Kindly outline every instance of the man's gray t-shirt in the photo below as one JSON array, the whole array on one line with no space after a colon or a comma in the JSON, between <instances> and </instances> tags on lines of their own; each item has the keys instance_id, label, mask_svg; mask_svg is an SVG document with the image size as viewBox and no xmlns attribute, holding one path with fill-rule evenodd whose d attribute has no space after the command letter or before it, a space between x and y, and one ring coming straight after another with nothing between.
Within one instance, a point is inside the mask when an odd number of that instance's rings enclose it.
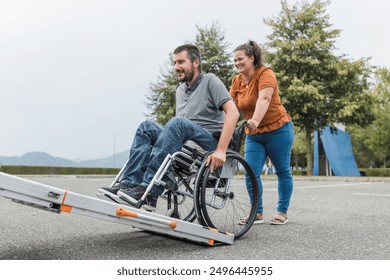
<instances>
[{"instance_id":1,"label":"man's gray t-shirt","mask_svg":"<svg viewBox=\"0 0 390 280\"><path fill-rule=\"evenodd\" d=\"M210 73L206 74L201 73L190 89L184 82L176 89L176 116L182 116L200 125L200 126L213 132L222 130L224 122L225 114L221 106L227 101L232 100L226 88L220 79L215 75Z\"/></svg>"}]
</instances>

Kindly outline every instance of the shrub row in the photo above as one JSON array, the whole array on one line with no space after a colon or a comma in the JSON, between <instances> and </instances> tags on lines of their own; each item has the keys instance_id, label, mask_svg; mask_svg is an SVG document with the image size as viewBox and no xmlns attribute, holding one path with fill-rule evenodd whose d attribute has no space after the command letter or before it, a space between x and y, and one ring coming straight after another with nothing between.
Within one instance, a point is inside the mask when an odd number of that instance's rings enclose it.
<instances>
[{"instance_id":1,"label":"shrub row","mask_svg":"<svg viewBox=\"0 0 390 280\"><path fill-rule=\"evenodd\" d=\"M374 177L390 177L390 168L361 168L359 169L362 174L365 174L365 176Z\"/></svg>"},{"instance_id":2,"label":"shrub row","mask_svg":"<svg viewBox=\"0 0 390 280\"><path fill-rule=\"evenodd\" d=\"M17 175L115 175L121 170L118 168L94 168L72 167L59 167L37 166L0 166L0 171L6 173ZM359 169L363 176L376 177L390 177L390 168L362 168ZM293 170L293 175L306 175L306 171L297 170Z\"/></svg>"},{"instance_id":3,"label":"shrub row","mask_svg":"<svg viewBox=\"0 0 390 280\"><path fill-rule=\"evenodd\" d=\"M390 168L360 168L359 170L362 176L375 177L390 177ZM306 175L306 171L298 170L294 170L292 171L293 175Z\"/></svg>"},{"instance_id":4,"label":"shrub row","mask_svg":"<svg viewBox=\"0 0 390 280\"><path fill-rule=\"evenodd\" d=\"M94 168L72 167L60 167L38 166L1 166L0 171L5 173L17 175L116 175L120 169L116 168Z\"/></svg>"}]
</instances>

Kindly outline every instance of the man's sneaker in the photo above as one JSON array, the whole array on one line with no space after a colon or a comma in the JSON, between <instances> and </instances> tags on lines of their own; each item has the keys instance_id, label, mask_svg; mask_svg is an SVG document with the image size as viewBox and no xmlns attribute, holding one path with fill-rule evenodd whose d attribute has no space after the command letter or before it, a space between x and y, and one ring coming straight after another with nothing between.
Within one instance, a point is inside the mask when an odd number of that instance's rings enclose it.
<instances>
[{"instance_id":1,"label":"man's sneaker","mask_svg":"<svg viewBox=\"0 0 390 280\"><path fill-rule=\"evenodd\" d=\"M111 187L105 187L98 189L97 195L99 198L107 200L116 202L121 204L122 202L123 204L123 200L121 200L117 194L119 190L123 190L132 188L133 186L129 184L127 184L120 182L122 183L119 183L110 188Z\"/></svg>"},{"instance_id":2,"label":"man's sneaker","mask_svg":"<svg viewBox=\"0 0 390 280\"><path fill-rule=\"evenodd\" d=\"M119 198L125 201L136 208L137 204L142 197L145 192L146 188L142 186L137 186L137 187L129 189L119 190L117 194ZM149 193L146 197L144 204L141 206L145 209L149 211L155 211L157 202L157 198L153 198Z\"/></svg>"},{"instance_id":3,"label":"man's sneaker","mask_svg":"<svg viewBox=\"0 0 390 280\"><path fill-rule=\"evenodd\" d=\"M148 194L146 198L146 200L144 204L141 206L146 210L151 211L155 211L156 209L157 202L157 198L155 198L150 194Z\"/></svg>"}]
</instances>

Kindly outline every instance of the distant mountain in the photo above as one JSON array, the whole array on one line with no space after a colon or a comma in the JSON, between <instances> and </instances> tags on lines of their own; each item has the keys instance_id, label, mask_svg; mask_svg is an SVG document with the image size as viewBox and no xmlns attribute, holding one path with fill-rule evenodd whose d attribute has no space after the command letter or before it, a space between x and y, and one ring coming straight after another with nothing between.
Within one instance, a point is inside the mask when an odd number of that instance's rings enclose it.
<instances>
[{"instance_id":1,"label":"distant mountain","mask_svg":"<svg viewBox=\"0 0 390 280\"><path fill-rule=\"evenodd\" d=\"M42 152L29 152L20 157L3 157L5 156L0 157L0 161L2 165L9 165L38 166L69 166L71 167L76 166L73 161L58 157L54 157L46 153Z\"/></svg>"},{"instance_id":2,"label":"distant mountain","mask_svg":"<svg viewBox=\"0 0 390 280\"><path fill-rule=\"evenodd\" d=\"M43 152L30 152L23 155L19 157L14 156L8 157L4 156L0 156L0 165L12 165L35 166L44 166L77 167L88 167L111 168L118 168L122 167L128 158L128 151L126 151L106 158L77 162L59 157L54 157L47 153Z\"/></svg>"},{"instance_id":3,"label":"distant mountain","mask_svg":"<svg viewBox=\"0 0 390 280\"><path fill-rule=\"evenodd\" d=\"M112 168L110 167L120 168L125 164L127 160L129 155L129 151L125 151L125 152L118 153L112 156L106 158L91 160L83 161L77 164L80 166L83 167L101 167Z\"/></svg>"}]
</instances>

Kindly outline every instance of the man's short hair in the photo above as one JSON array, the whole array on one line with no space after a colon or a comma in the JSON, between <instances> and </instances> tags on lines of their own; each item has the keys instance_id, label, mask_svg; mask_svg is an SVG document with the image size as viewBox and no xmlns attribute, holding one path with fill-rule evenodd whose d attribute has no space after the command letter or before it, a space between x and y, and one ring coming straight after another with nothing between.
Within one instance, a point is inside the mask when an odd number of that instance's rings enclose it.
<instances>
[{"instance_id":1,"label":"man's short hair","mask_svg":"<svg viewBox=\"0 0 390 280\"><path fill-rule=\"evenodd\" d=\"M173 53L176 54L180 53L183 51L187 51L188 55L188 59L189 58L191 62L193 62L198 59L199 63L198 69L200 73L202 71L201 60L201 55L199 49L195 45L189 44L185 44L180 46L179 46L175 49Z\"/></svg>"}]
</instances>

